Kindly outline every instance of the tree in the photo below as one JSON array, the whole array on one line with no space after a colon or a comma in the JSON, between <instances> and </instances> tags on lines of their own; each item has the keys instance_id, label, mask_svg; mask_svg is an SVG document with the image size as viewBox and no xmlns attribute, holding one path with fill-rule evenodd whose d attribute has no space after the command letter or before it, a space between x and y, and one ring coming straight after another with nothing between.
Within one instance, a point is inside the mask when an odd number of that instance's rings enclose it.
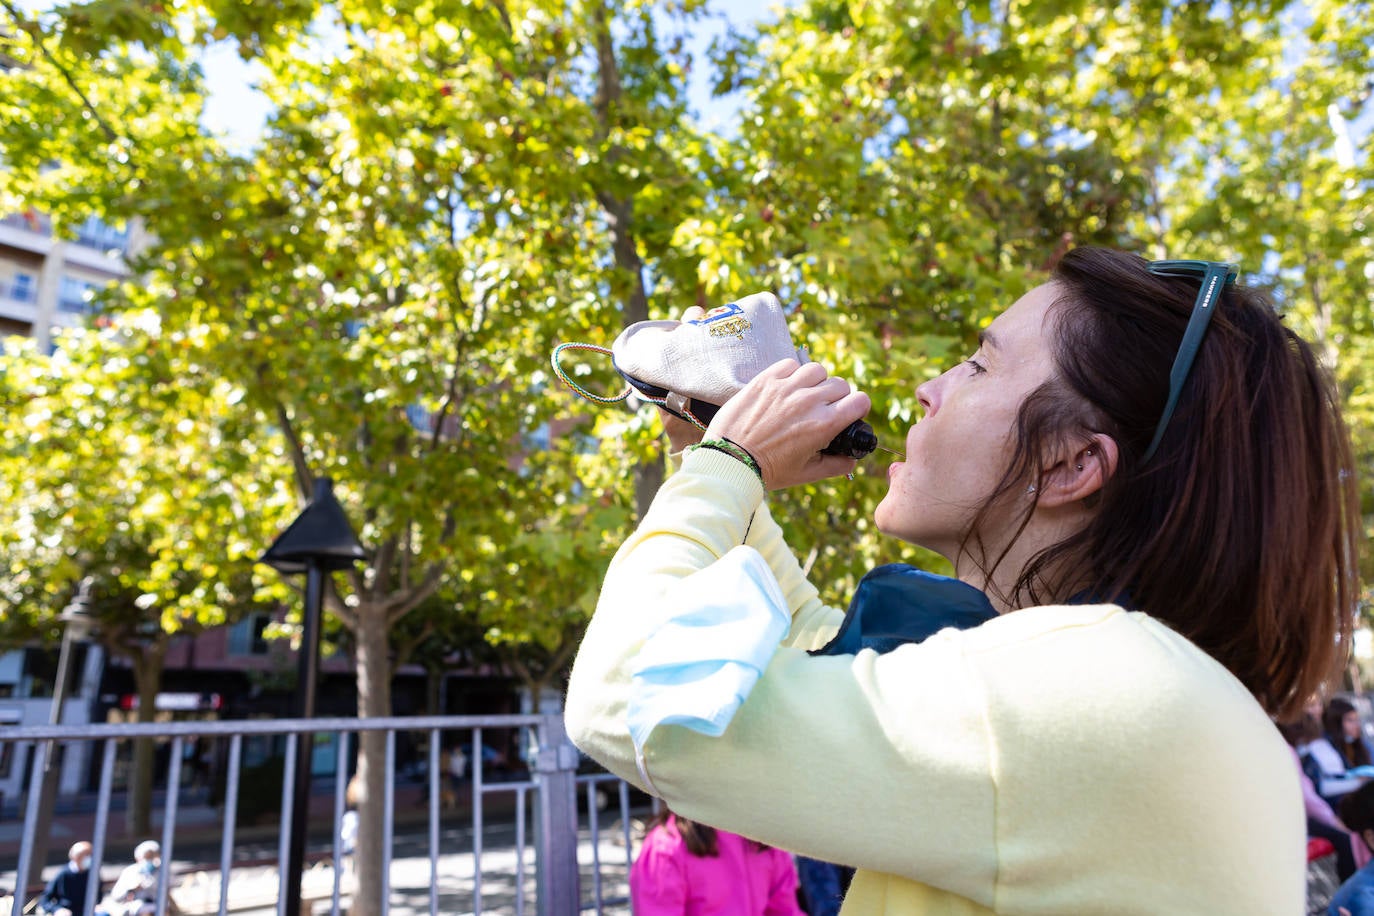
<instances>
[{"instance_id":1,"label":"tree","mask_svg":"<svg viewBox=\"0 0 1374 916\"><path fill-rule=\"evenodd\" d=\"M82 578L92 578L94 636L110 654L126 659L132 666L139 699L138 720L152 722L166 651L175 640L231 621L274 597L272 587L255 579L253 564L261 551L257 523L290 511L289 492L273 470L282 442L232 407L244 393L228 383L199 375L189 343L178 334L162 335L155 316L129 314L117 330L75 332L63 336L52 357L37 351L32 342L12 343L0 359L0 477L7 495L0 507L0 554L5 570L0 590L0 629L10 643L34 636L57 639L59 615ZM136 744L129 814L131 832L147 833L150 822L153 741Z\"/></svg>"},{"instance_id":2,"label":"tree","mask_svg":"<svg viewBox=\"0 0 1374 916\"><path fill-rule=\"evenodd\" d=\"M329 474L372 557L326 598L327 609L350 631L356 654L361 715L390 714L391 629L445 586L481 581L503 623L487 629L533 681L547 683L569 651L606 557L560 550L539 579L505 575L604 496L579 481L580 454L554 448L536 476L521 471L519 458L562 402L548 398L546 360L558 333L618 327L642 305L647 261L633 262L646 237L666 238L680 200L664 197L654 178L661 168L691 173L656 143L674 136L681 73L659 47L650 10L636 3L585 7L550 2L416 5L383 13L363 3L283 7L279 13L234 15L234 7L95 1L29 20L7 6L15 34L0 137L8 196L52 213L59 228L93 211L112 221L144 217L157 236L133 267L143 280L122 287L107 307L154 311L163 331L196 341L198 357L244 394L238 409L281 433L283 462L303 498L317 475ZM195 125L205 94L192 59L196 46L230 38L264 67L263 88L276 107L262 144L244 156L230 155ZM359 912L379 907L382 771L380 734L360 741ZM647 429L633 447L651 454ZM628 513L589 516L622 524ZM292 34L306 20L314 34Z\"/></svg>"}]
</instances>

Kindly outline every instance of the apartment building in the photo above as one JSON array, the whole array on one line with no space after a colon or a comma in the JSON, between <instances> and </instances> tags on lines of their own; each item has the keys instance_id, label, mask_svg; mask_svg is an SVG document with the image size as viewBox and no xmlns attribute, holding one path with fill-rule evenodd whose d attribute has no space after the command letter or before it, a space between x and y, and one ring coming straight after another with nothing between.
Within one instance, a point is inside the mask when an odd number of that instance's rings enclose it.
<instances>
[{"instance_id":1,"label":"apartment building","mask_svg":"<svg viewBox=\"0 0 1374 916\"><path fill-rule=\"evenodd\" d=\"M41 213L31 210L0 217L0 336L32 336L43 349L50 349L55 329L81 324L91 313L91 295L97 291L128 276L127 258L141 247L142 231L111 227L93 216L80 226L73 239L54 238L51 221Z\"/></svg>"}]
</instances>

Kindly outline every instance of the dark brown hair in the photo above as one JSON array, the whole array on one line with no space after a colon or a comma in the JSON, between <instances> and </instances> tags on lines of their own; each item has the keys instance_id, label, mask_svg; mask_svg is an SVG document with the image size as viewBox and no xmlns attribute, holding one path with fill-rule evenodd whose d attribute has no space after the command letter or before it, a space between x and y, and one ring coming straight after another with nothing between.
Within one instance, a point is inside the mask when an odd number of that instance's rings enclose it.
<instances>
[{"instance_id":1,"label":"dark brown hair","mask_svg":"<svg viewBox=\"0 0 1374 916\"><path fill-rule=\"evenodd\" d=\"M1294 747L1307 744L1322 737L1323 731L1321 724L1316 717L1304 712L1295 720L1277 722L1276 725L1288 744Z\"/></svg>"},{"instance_id":2,"label":"dark brown hair","mask_svg":"<svg viewBox=\"0 0 1374 916\"><path fill-rule=\"evenodd\" d=\"M1374 781L1364 785L1345 796L1339 803L1339 815L1342 822L1347 828L1363 838L1364 831L1374 829Z\"/></svg>"},{"instance_id":3,"label":"dark brown hair","mask_svg":"<svg viewBox=\"0 0 1374 916\"><path fill-rule=\"evenodd\" d=\"M1283 325L1267 293L1237 284L1226 287L1156 454L1142 462L1168 395L1170 369L1199 290L1199 280L1153 276L1139 255L1081 247L1065 254L1052 275L1061 292L1051 317L1057 377L1030 394L1019 409L1014 454L1001 484L980 510L975 526L1003 496L1038 480L1039 458L1064 445L1086 446L1093 433L1109 436L1118 446L1118 464L1095 500L1097 511L1085 529L1043 550L1022 569L1011 596L1014 606L1067 600L1076 595L1128 603L1166 622L1228 668L1272 715L1291 716L1331 677L1348 652L1355 613L1359 511L1352 455L1333 382L1319 365L1311 347Z\"/></svg>"},{"instance_id":4,"label":"dark brown hair","mask_svg":"<svg viewBox=\"0 0 1374 916\"><path fill-rule=\"evenodd\" d=\"M672 823L681 837L689 853L698 857L715 857L719 855L717 829L677 815L664 805L652 817L646 824L646 833L655 827ZM755 841L750 841L751 848L755 851L761 851L770 848L765 844Z\"/></svg>"}]
</instances>

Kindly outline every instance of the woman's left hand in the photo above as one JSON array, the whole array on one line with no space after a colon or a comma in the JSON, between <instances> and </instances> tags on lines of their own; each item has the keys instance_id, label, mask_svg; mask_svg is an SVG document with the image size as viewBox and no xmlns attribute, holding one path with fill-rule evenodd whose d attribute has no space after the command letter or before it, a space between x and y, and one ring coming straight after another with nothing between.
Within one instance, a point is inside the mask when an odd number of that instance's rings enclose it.
<instances>
[{"instance_id":1,"label":"woman's left hand","mask_svg":"<svg viewBox=\"0 0 1374 916\"><path fill-rule=\"evenodd\" d=\"M784 359L765 369L724 405L710 424L706 436L727 438L747 450L759 463L765 488L773 490L851 473L856 463L853 458L819 454L840 431L869 412L871 404L867 395L852 388L846 380L830 376L820 363L799 364L795 359Z\"/></svg>"}]
</instances>

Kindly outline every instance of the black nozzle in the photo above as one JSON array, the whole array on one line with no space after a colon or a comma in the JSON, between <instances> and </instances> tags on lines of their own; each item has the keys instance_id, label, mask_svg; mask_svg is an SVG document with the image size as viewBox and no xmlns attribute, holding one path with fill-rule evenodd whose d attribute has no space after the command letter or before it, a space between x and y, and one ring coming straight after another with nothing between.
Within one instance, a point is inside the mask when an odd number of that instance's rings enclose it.
<instances>
[{"instance_id":1,"label":"black nozzle","mask_svg":"<svg viewBox=\"0 0 1374 916\"><path fill-rule=\"evenodd\" d=\"M833 439L827 447L821 450L821 454L861 459L872 453L877 447L877 438L871 426L861 419L851 424Z\"/></svg>"}]
</instances>

